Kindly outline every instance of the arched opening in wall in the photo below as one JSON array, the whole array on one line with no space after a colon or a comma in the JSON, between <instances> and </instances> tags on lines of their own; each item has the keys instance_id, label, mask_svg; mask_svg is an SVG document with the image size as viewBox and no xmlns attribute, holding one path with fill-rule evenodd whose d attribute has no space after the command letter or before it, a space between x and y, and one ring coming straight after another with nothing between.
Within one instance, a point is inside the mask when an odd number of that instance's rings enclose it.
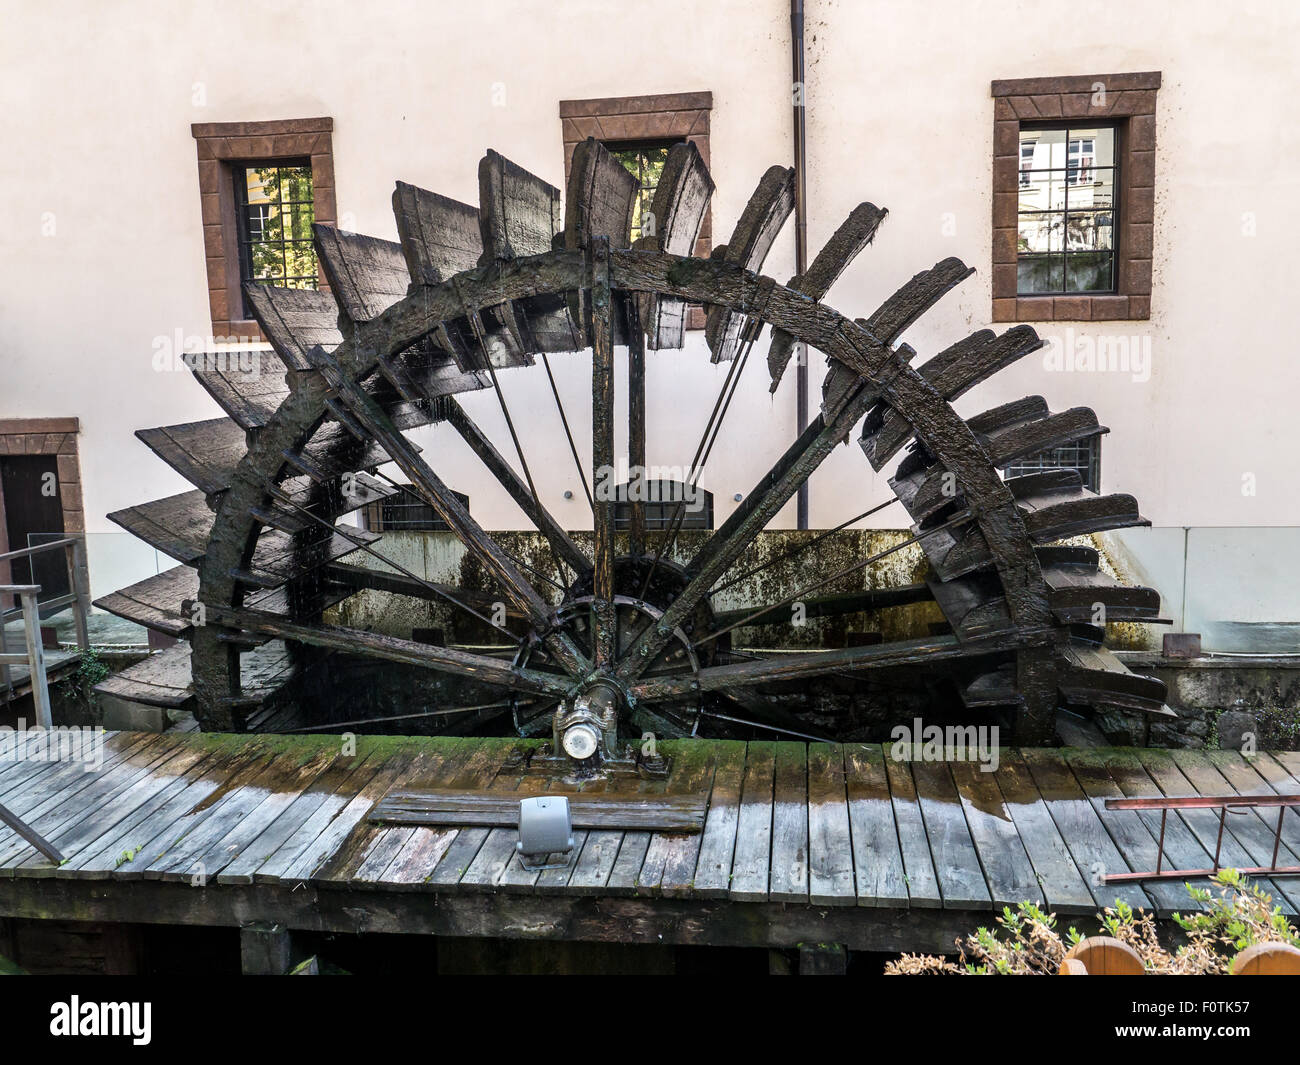
<instances>
[{"instance_id":1,"label":"arched opening in wall","mask_svg":"<svg viewBox=\"0 0 1300 1065\"><path fill-rule=\"evenodd\" d=\"M714 526L713 496L711 492L688 483L668 479L622 482L615 487L615 531L629 531L631 524L631 506L633 502L645 502L645 527L650 531L668 529L677 518L681 529L713 530ZM680 508L681 514L679 519L676 514Z\"/></svg>"},{"instance_id":2,"label":"arched opening in wall","mask_svg":"<svg viewBox=\"0 0 1300 1065\"><path fill-rule=\"evenodd\" d=\"M398 492L382 500L368 504L365 510L365 526L368 531L378 532L403 530L408 531L450 531L450 527L431 506L422 500L409 485L403 485ZM452 494L467 511L469 510L469 496L453 490Z\"/></svg>"}]
</instances>

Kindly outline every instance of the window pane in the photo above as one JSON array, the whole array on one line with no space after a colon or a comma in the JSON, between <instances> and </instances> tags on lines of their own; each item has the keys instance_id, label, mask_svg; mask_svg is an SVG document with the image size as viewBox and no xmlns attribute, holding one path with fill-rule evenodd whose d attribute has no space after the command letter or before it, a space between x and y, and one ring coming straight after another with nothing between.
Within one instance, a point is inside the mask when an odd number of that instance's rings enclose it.
<instances>
[{"instance_id":1,"label":"window pane","mask_svg":"<svg viewBox=\"0 0 1300 1065\"><path fill-rule=\"evenodd\" d=\"M312 239L314 212L311 168L306 163L243 166L236 169L235 177L238 200L241 274L244 280L297 288L316 288L318 284L318 263ZM250 307L244 306L244 317L252 317Z\"/></svg>"},{"instance_id":2,"label":"window pane","mask_svg":"<svg viewBox=\"0 0 1300 1065\"><path fill-rule=\"evenodd\" d=\"M1018 292L1024 294L1059 292L1063 291L1063 265L1062 256L1058 254L1046 255L1022 255L1018 259Z\"/></svg>"},{"instance_id":3,"label":"window pane","mask_svg":"<svg viewBox=\"0 0 1300 1065\"><path fill-rule=\"evenodd\" d=\"M1071 253L1066 256L1066 290L1073 292L1109 291L1114 289L1113 270L1114 253L1108 252L1081 252Z\"/></svg>"},{"instance_id":4,"label":"window pane","mask_svg":"<svg viewBox=\"0 0 1300 1065\"><path fill-rule=\"evenodd\" d=\"M1064 216L1059 213L1022 214L1018 216L1018 227L1017 246L1019 254L1034 253L1059 252L1063 250Z\"/></svg>"},{"instance_id":5,"label":"window pane","mask_svg":"<svg viewBox=\"0 0 1300 1065\"><path fill-rule=\"evenodd\" d=\"M1052 171L1026 170L1022 168L1020 176L1019 197L1019 211L1063 210L1066 203L1067 172L1062 170ZM1071 197L1075 191L1071 189Z\"/></svg>"},{"instance_id":6,"label":"window pane","mask_svg":"<svg viewBox=\"0 0 1300 1065\"><path fill-rule=\"evenodd\" d=\"M1109 209L1113 208L1114 202L1113 195L1114 173L1111 168L1095 168L1067 171L1065 176L1068 186L1068 205L1070 210L1100 208Z\"/></svg>"},{"instance_id":7,"label":"window pane","mask_svg":"<svg viewBox=\"0 0 1300 1065\"><path fill-rule=\"evenodd\" d=\"M1068 251L1079 251L1108 250L1113 248L1113 215L1108 211L1076 212L1070 211L1066 227L1066 246Z\"/></svg>"},{"instance_id":8,"label":"window pane","mask_svg":"<svg viewBox=\"0 0 1300 1065\"><path fill-rule=\"evenodd\" d=\"M1115 164L1116 133L1113 127L1082 126L1053 129L1021 129L1020 134L1018 197L1018 292L1026 294L1113 291L1115 267L1114 196L1118 179Z\"/></svg>"},{"instance_id":9,"label":"window pane","mask_svg":"<svg viewBox=\"0 0 1300 1065\"><path fill-rule=\"evenodd\" d=\"M1037 170L1048 169L1064 169L1066 165L1066 153L1067 131L1063 129L1053 130L1029 130L1021 129L1020 134L1020 141L1022 148L1022 165L1023 167L1024 146L1028 144L1033 145L1032 168Z\"/></svg>"}]
</instances>

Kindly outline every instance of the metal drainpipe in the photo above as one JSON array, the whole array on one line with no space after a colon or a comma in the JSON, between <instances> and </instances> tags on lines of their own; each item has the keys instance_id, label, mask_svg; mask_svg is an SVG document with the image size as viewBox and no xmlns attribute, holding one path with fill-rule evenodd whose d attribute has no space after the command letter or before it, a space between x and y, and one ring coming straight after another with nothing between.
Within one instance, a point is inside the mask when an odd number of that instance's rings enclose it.
<instances>
[{"instance_id":1,"label":"metal drainpipe","mask_svg":"<svg viewBox=\"0 0 1300 1065\"><path fill-rule=\"evenodd\" d=\"M804 67L804 6L802 0L791 0L792 54L792 87L795 187L796 274L803 275L807 265L806 162L805 114L807 100ZM797 435L802 435L808 424L808 355L806 345L799 343L796 348L796 415ZM799 487L797 497L797 529L809 529L809 492L806 479Z\"/></svg>"}]
</instances>

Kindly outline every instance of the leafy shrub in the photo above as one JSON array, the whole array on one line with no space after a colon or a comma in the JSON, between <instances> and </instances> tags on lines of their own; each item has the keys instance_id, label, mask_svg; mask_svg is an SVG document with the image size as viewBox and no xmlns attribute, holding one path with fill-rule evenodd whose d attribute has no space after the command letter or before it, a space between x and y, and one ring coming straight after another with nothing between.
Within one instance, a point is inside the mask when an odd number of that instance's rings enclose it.
<instances>
[{"instance_id":1,"label":"leafy shrub","mask_svg":"<svg viewBox=\"0 0 1300 1065\"><path fill-rule=\"evenodd\" d=\"M1285 942L1300 948L1300 935L1267 895L1234 869L1224 869L1214 878L1211 888L1186 887L1191 897L1205 907L1187 916L1174 913L1173 918L1187 939L1171 953L1160 943L1153 915L1120 902L1097 915L1104 933L1130 946L1141 957L1146 973L1168 975L1226 974L1237 952L1260 942ZM1063 937L1056 929L1056 917L1032 903L1022 902L995 920L1001 931L980 927L974 934L957 941L959 962L932 955L904 954L884 968L887 975L1055 975L1068 950L1084 936L1071 926Z\"/></svg>"}]
</instances>

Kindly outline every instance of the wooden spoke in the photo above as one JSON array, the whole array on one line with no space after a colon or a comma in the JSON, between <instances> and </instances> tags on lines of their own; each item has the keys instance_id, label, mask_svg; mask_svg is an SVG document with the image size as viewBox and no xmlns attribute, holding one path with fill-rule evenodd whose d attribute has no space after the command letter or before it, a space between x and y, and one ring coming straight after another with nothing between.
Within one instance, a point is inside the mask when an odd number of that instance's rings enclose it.
<instances>
[{"instance_id":1,"label":"wooden spoke","mask_svg":"<svg viewBox=\"0 0 1300 1065\"><path fill-rule=\"evenodd\" d=\"M447 407L447 421L451 424L547 540L556 556L577 573L582 574L591 568L590 560L541 504L532 486L524 482L481 430L457 402L450 400Z\"/></svg>"},{"instance_id":2,"label":"wooden spoke","mask_svg":"<svg viewBox=\"0 0 1300 1065\"><path fill-rule=\"evenodd\" d=\"M855 396L828 425L821 415L789 449L723 525L702 547L687 569L692 578L665 612L659 624L643 632L636 645L620 664L618 674L625 680L635 679L667 644L673 630L685 620L729 567L826 457L838 442L843 440L874 400L872 390L863 385Z\"/></svg>"},{"instance_id":3,"label":"wooden spoke","mask_svg":"<svg viewBox=\"0 0 1300 1065\"><path fill-rule=\"evenodd\" d=\"M724 691L733 688L818 676L850 670L924 664L1016 649L1026 642L1019 633L995 635L960 644L953 636L938 637L807 653L779 655L764 659L704 668L695 673L647 677L633 683L629 690L635 699L648 701L685 696L697 691Z\"/></svg>"},{"instance_id":4,"label":"wooden spoke","mask_svg":"<svg viewBox=\"0 0 1300 1065\"><path fill-rule=\"evenodd\" d=\"M646 390L645 337L641 325L639 311L635 301L629 299L627 307L629 354L628 387L629 465L632 477L644 483L646 474ZM630 493L636 497L630 500L630 519L629 526L630 552L635 558L644 555L646 548L646 520L644 492Z\"/></svg>"},{"instance_id":5,"label":"wooden spoke","mask_svg":"<svg viewBox=\"0 0 1300 1065\"><path fill-rule=\"evenodd\" d=\"M332 358L316 347L309 354L318 369L359 421L383 446L392 460L402 469L418 493L448 524L500 585L507 596L528 618L535 631L546 633L545 642L559 663L573 675L586 674L588 667L586 658L566 635L551 631L551 610L517 567L473 518L455 495L430 468L371 398L352 381Z\"/></svg>"},{"instance_id":6,"label":"wooden spoke","mask_svg":"<svg viewBox=\"0 0 1300 1065\"><path fill-rule=\"evenodd\" d=\"M279 616L258 611L204 604L208 623L275 637L330 650L346 652L360 651L384 660L439 670L472 679L544 695L564 694L571 684L564 676L515 666L502 659L397 638L345 627L296 623Z\"/></svg>"},{"instance_id":7,"label":"wooden spoke","mask_svg":"<svg viewBox=\"0 0 1300 1065\"><path fill-rule=\"evenodd\" d=\"M592 282L591 287L591 325L593 360L592 380L593 484L596 490L594 503L593 646L597 666L608 664L613 656L615 644L614 581L615 548L614 544L615 504L609 483L614 463L614 439L615 389L613 359L612 298L609 282L609 241L603 236L591 239Z\"/></svg>"}]
</instances>

